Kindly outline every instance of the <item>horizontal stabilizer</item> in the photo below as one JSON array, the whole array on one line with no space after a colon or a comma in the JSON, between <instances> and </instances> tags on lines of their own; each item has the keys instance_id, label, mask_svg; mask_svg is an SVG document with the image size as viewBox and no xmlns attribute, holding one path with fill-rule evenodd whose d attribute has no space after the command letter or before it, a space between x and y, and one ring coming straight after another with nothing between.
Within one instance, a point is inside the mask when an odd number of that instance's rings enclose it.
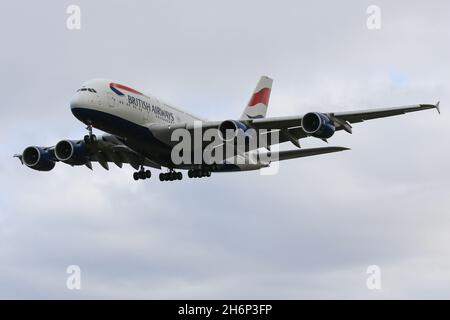
<instances>
[{"instance_id":1,"label":"horizontal stabilizer","mask_svg":"<svg viewBox=\"0 0 450 320\"><path fill-rule=\"evenodd\" d=\"M286 160L317 155L329 153L339 152L341 151L350 150L349 148L341 147L321 147L319 148L299 149L283 151L278 152L278 161ZM273 161L274 158L275 160L277 155L275 153L271 153L271 157Z\"/></svg>"}]
</instances>

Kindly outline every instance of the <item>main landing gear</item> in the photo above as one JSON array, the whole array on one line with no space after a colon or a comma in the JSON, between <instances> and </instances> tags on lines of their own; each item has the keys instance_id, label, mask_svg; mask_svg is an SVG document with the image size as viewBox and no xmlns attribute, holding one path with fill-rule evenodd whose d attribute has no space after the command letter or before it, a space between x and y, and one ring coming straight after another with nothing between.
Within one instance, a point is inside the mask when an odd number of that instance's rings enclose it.
<instances>
[{"instance_id":1,"label":"main landing gear","mask_svg":"<svg viewBox=\"0 0 450 320\"><path fill-rule=\"evenodd\" d=\"M143 166L142 166L140 170L136 172L133 173L133 176L134 180L142 180L149 179L151 176L151 171L149 170L145 170Z\"/></svg>"},{"instance_id":2,"label":"main landing gear","mask_svg":"<svg viewBox=\"0 0 450 320\"><path fill-rule=\"evenodd\" d=\"M210 177L211 175L211 171L206 168L201 168L203 169L192 169L188 171L188 177L191 178L195 178Z\"/></svg>"},{"instance_id":3,"label":"main landing gear","mask_svg":"<svg viewBox=\"0 0 450 320\"><path fill-rule=\"evenodd\" d=\"M160 181L167 181L182 180L183 176L181 172L176 172L173 170L168 171L170 172L164 173L160 173L159 177Z\"/></svg>"},{"instance_id":4,"label":"main landing gear","mask_svg":"<svg viewBox=\"0 0 450 320\"><path fill-rule=\"evenodd\" d=\"M97 140L96 136L92 133L93 128L91 124L87 124L89 125L85 128L88 130L89 134L84 136L84 142L86 143L93 142L97 141Z\"/></svg>"}]
</instances>

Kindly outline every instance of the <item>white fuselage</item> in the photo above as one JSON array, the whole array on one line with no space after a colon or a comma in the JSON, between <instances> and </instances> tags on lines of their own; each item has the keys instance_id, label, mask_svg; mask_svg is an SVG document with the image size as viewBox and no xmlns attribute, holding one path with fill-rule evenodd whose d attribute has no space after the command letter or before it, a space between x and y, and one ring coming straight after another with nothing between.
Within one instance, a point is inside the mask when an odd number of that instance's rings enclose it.
<instances>
[{"instance_id":1,"label":"white fuselage","mask_svg":"<svg viewBox=\"0 0 450 320\"><path fill-rule=\"evenodd\" d=\"M77 91L71 101L71 110L81 108L109 114L120 118L141 126L147 126L150 124L161 124L190 123L203 120L156 98L150 95L146 95L131 88L118 84L112 80L100 79L94 79L88 81L83 84L82 88ZM79 119L86 123L89 119ZM94 92L88 90L90 89L96 90ZM109 132L109 130L104 131Z\"/></svg>"}]
</instances>

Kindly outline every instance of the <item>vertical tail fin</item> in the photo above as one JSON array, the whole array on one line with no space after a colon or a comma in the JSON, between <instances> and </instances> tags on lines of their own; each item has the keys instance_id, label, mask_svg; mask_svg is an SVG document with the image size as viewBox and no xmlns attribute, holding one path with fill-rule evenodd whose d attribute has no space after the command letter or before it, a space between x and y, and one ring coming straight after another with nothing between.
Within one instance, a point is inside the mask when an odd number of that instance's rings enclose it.
<instances>
[{"instance_id":1,"label":"vertical tail fin","mask_svg":"<svg viewBox=\"0 0 450 320\"><path fill-rule=\"evenodd\" d=\"M266 116L268 106L272 87L273 80L266 76L262 76L259 81L257 85L247 106L241 116L240 120L246 120L250 119L263 118Z\"/></svg>"}]
</instances>

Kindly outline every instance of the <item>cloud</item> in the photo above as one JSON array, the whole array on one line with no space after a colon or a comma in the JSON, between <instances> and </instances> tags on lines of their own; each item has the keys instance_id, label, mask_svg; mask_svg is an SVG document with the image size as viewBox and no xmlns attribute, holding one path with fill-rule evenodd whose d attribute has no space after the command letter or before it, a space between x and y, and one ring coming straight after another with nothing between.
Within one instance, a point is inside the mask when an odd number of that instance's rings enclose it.
<instances>
[{"instance_id":1,"label":"cloud","mask_svg":"<svg viewBox=\"0 0 450 320\"><path fill-rule=\"evenodd\" d=\"M226 3L157 1L145 5L139 2L81 2L82 30L69 32L65 27L66 4L27 5L28 11L23 11L18 2L2 13L1 37L8 44L2 53L0 82L4 93L1 114L0 201L0 298L431 298L448 298L448 230L450 226L448 191L449 135L444 101L449 101L448 56L450 45L443 40L449 27L447 1L437 2L433 7L421 3L379 1L383 20L380 32L366 29L366 2L331 3L271 2ZM111 77L213 120L239 116L258 78L264 73L276 79L268 116L300 114L310 111L335 111L442 101L442 115L429 111L354 125L354 135L339 132L329 143L350 147L352 151L283 162L277 175L264 177L255 172L215 174L209 179L185 179L180 182L132 181L132 167L91 170L59 164L51 173L33 172L11 157L29 145L52 145L61 139L83 137L85 127L71 115L67 101L84 80L96 77ZM382 269L382 291L366 290L366 268L375 263ZM78 264L82 271L82 291L66 290L67 265ZM303 147L324 145L320 140L308 139L301 141Z\"/></svg>"}]
</instances>

